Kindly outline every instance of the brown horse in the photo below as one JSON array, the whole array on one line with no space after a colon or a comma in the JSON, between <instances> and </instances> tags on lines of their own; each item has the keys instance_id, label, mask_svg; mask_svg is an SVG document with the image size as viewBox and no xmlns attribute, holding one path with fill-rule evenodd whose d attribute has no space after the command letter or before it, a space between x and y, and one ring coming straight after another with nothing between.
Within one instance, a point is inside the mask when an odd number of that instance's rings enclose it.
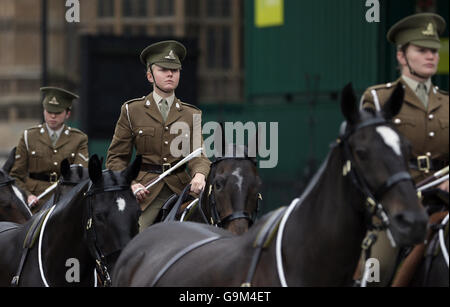
<instances>
[{"instance_id":1,"label":"brown horse","mask_svg":"<svg viewBox=\"0 0 450 307\"><path fill-rule=\"evenodd\" d=\"M230 144L226 149L223 156L214 160L211 165L210 172L206 180L205 190L201 194L198 200L191 201L192 206L188 206L183 208L181 206L188 198L186 195L189 190L188 186L178 199L168 199L175 203L170 213L161 218L166 222L175 220L205 223L224 228L235 234L239 235L245 233L252 225L255 221L258 212L261 196L259 193L261 182L258 172L255 158L249 157L246 146L238 146L234 144Z\"/></svg>"},{"instance_id":2,"label":"brown horse","mask_svg":"<svg viewBox=\"0 0 450 307\"><path fill-rule=\"evenodd\" d=\"M397 87L389 101L380 113L374 114L357 108L357 100L350 85L343 89L341 106L346 122L337 141L333 145L330 153L302 195L293 201L287 209L281 208L265 215L243 235L235 236L222 229L197 223L160 223L149 228L134 238L121 253L113 273L113 285L120 286L250 286L340 286L352 284L352 277L361 252L361 243L368 228L387 228L399 246L417 243L424 239L427 220L427 215L419 203L407 164L408 148L404 139L397 133L390 120L399 112L403 102L404 91L402 87ZM378 226L372 223L374 215L382 221Z\"/></svg>"}]
</instances>

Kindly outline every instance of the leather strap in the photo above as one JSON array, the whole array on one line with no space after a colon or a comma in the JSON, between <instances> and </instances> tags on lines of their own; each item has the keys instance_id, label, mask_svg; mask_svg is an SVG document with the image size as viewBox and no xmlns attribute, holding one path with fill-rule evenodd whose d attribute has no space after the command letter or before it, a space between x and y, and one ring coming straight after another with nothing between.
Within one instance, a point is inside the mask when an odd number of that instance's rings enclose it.
<instances>
[{"instance_id":1,"label":"leather strap","mask_svg":"<svg viewBox=\"0 0 450 307\"><path fill-rule=\"evenodd\" d=\"M29 176L31 179L48 182L56 182L58 179L58 175L55 173L50 174L46 173L30 173Z\"/></svg>"},{"instance_id":2,"label":"leather strap","mask_svg":"<svg viewBox=\"0 0 450 307\"><path fill-rule=\"evenodd\" d=\"M146 163L142 163L141 167L141 171L143 171L157 174L161 174L167 170L171 167L171 164L159 165L152 164ZM186 165L183 165L173 171L173 173L177 173L185 171L186 167Z\"/></svg>"}]
</instances>

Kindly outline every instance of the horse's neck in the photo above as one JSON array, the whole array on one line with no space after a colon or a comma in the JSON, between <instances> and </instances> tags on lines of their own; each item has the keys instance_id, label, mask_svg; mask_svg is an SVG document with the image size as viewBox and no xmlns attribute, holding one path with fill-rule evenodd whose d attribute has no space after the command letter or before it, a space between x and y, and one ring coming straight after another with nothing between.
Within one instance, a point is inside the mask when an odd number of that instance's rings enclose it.
<instances>
[{"instance_id":1,"label":"horse's neck","mask_svg":"<svg viewBox=\"0 0 450 307\"><path fill-rule=\"evenodd\" d=\"M362 206L363 199L352 185L350 179L342 176L342 159L339 148L335 148L300 198L300 202L293 211L286 224L283 243L289 245L289 249L294 256L291 260L287 254L287 259L309 267L307 268L297 265L300 275L306 271L311 270L311 266L317 265L319 271L323 267L335 271L328 274L331 284L334 280L338 281L348 268L356 264L360 251L359 247L366 230L362 216L362 212L354 209ZM305 260L314 258L314 261L298 261L297 257L301 257Z\"/></svg>"},{"instance_id":2,"label":"horse's neck","mask_svg":"<svg viewBox=\"0 0 450 307\"><path fill-rule=\"evenodd\" d=\"M71 197L70 192L63 197L63 199L58 202L49 219L46 230L55 240L60 241L58 240L65 241L68 237L81 243L84 235L84 229L83 225L84 215L87 209L87 201L89 200L84 197L85 188L81 188L79 192L75 194L71 200L66 202L66 197Z\"/></svg>"}]
</instances>

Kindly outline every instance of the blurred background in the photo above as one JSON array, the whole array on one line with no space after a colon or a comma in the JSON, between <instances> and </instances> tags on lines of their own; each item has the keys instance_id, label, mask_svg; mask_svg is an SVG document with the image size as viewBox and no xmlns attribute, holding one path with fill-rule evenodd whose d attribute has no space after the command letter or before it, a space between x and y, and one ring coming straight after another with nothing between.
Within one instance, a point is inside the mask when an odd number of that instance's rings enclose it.
<instances>
[{"instance_id":1,"label":"blurred background","mask_svg":"<svg viewBox=\"0 0 450 307\"><path fill-rule=\"evenodd\" d=\"M138 61L141 50L151 43L166 39L177 39L187 46L188 56L183 65L181 82L176 94L181 100L196 105L203 110L203 121L258 122L278 122L278 164L276 168L260 170L263 183L263 212L285 205L300 194L329 151L329 144L336 138L342 118L339 101L339 90L351 80L359 97L367 86L397 80L395 49L385 39L388 28L401 18L416 12L435 12L446 18L447 26L443 39L439 72L432 82L448 92L449 82L448 25L449 0L380 0L380 22L367 23L365 0L112 0L79 0L80 22L67 22L66 13L74 6L64 0L0 0L0 165L18 141L24 129L42 122L41 86L58 86L79 94L81 99L75 103L69 125L79 128L89 135L89 151L105 157L122 104L127 100L147 95L151 90L145 76L145 67Z\"/></svg>"}]
</instances>

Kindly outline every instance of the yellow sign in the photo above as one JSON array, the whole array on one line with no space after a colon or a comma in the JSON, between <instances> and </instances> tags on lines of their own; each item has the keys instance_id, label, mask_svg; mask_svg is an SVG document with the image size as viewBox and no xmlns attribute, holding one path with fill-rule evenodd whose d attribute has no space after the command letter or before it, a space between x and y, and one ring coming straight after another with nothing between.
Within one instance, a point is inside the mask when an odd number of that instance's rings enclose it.
<instances>
[{"instance_id":1,"label":"yellow sign","mask_svg":"<svg viewBox=\"0 0 450 307\"><path fill-rule=\"evenodd\" d=\"M284 24L284 0L255 0L255 23L256 27L263 27L280 26Z\"/></svg>"},{"instance_id":2,"label":"yellow sign","mask_svg":"<svg viewBox=\"0 0 450 307\"><path fill-rule=\"evenodd\" d=\"M449 38L441 38L441 47L439 51L440 60L439 62L437 74L449 74Z\"/></svg>"}]
</instances>

